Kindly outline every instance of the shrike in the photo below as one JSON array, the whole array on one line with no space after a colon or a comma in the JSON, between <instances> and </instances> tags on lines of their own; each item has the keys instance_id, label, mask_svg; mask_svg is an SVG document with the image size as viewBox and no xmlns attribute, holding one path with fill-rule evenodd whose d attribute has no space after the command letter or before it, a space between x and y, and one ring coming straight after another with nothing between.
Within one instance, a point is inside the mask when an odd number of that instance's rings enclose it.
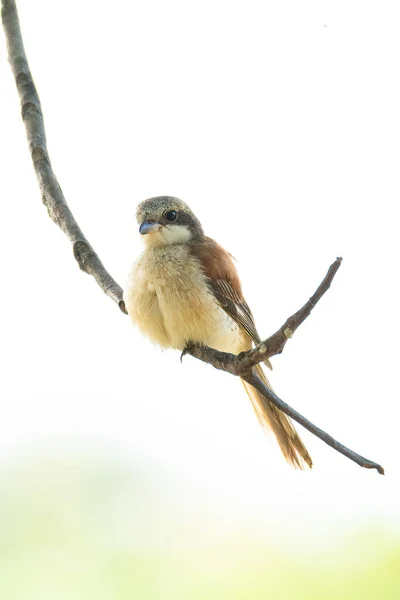
<instances>
[{"instance_id":1,"label":"shrike","mask_svg":"<svg viewBox=\"0 0 400 600\"><path fill-rule=\"evenodd\" d=\"M138 205L136 216L146 248L131 269L124 297L127 310L132 320L146 336L161 347L183 350L188 342L203 344L218 350L236 354L249 349L260 341L251 311L243 296L240 280L230 254L215 241L205 235L198 219L184 202L174 197L163 196L147 199ZM264 428L272 430L288 463L297 468L303 468L305 464L312 467L312 460L289 418L246 382L242 381L259 421ZM271 387L260 365L254 371L267 385Z\"/></svg>"}]
</instances>

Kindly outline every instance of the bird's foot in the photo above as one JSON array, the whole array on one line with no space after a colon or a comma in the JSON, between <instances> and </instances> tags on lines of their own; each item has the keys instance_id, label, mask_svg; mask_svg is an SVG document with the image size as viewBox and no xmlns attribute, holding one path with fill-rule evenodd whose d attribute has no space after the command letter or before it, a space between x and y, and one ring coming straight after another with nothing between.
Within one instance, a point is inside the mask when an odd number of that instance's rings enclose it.
<instances>
[{"instance_id":1,"label":"bird's foot","mask_svg":"<svg viewBox=\"0 0 400 600\"><path fill-rule=\"evenodd\" d=\"M182 351L180 358L181 364L183 361L183 357L187 354L194 348L196 344L193 342L190 341L186 342L185 346Z\"/></svg>"}]
</instances>

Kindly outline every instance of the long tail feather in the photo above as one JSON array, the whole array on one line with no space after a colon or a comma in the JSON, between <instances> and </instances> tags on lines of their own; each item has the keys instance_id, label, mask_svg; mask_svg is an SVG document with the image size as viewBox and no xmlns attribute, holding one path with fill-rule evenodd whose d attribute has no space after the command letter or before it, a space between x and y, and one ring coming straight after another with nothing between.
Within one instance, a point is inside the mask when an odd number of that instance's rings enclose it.
<instances>
[{"instance_id":1,"label":"long tail feather","mask_svg":"<svg viewBox=\"0 0 400 600\"><path fill-rule=\"evenodd\" d=\"M275 435L281 450L288 463L295 468L303 469L306 464L311 468L312 466L312 460L309 454L292 423L291 419L273 405L252 386L246 382L241 380L251 401L259 422L264 429L271 430ZM262 368L259 364L254 369L259 378L272 390L271 386Z\"/></svg>"}]
</instances>

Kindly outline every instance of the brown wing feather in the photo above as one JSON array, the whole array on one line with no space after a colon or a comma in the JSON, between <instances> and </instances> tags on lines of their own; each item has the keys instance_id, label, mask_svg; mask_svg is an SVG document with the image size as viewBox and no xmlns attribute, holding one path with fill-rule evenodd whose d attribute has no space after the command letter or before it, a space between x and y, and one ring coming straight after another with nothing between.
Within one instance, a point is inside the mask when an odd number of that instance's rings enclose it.
<instances>
[{"instance_id":1,"label":"brown wing feather","mask_svg":"<svg viewBox=\"0 0 400 600\"><path fill-rule=\"evenodd\" d=\"M234 289L224 280L211 280L210 285L212 288L215 296L220 304L229 315L234 319L236 323L244 329L255 343L256 345L261 341L255 326L252 315L248 306L244 300L241 301L237 296Z\"/></svg>"},{"instance_id":2,"label":"brown wing feather","mask_svg":"<svg viewBox=\"0 0 400 600\"><path fill-rule=\"evenodd\" d=\"M255 326L254 319L250 309L243 296L241 286L240 280L230 254L225 250L211 238L205 237L204 241L194 246L194 252L198 257L209 280L209 284L213 291L216 298L221 306L241 328L243 328L251 338L255 344L258 344L261 340Z\"/></svg>"}]
</instances>

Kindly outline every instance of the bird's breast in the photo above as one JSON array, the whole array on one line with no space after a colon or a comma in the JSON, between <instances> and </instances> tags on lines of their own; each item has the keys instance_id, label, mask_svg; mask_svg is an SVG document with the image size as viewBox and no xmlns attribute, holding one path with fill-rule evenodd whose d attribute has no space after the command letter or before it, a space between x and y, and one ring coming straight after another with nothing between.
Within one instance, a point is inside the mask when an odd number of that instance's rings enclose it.
<instances>
[{"instance_id":1,"label":"bird's breast","mask_svg":"<svg viewBox=\"0 0 400 600\"><path fill-rule=\"evenodd\" d=\"M209 286L198 259L191 254L187 246L183 244L162 248L148 248L132 267L124 297L127 310L133 321L146 336L162 347L172 347L182 350L188 341L199 342L223 351L235 352L240 346L241 339L239 330L236 324L218 304Z\"/></svg>"}]
</instances>

